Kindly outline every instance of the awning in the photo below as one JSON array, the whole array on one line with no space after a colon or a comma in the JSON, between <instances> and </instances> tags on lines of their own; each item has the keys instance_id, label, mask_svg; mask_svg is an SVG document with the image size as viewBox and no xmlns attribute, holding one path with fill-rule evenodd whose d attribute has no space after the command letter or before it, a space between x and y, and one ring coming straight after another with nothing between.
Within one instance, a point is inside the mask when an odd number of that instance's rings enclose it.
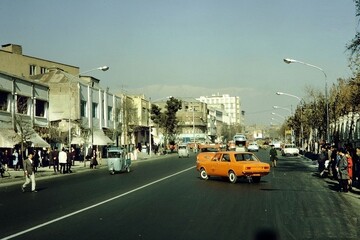
<instances>
[{"instance_id":1,"label":"awning","mask_svg":"<svg viewBox=\"0 0 360 240\"><path fill-rule=\"evenodd\" d=\"M29 141L30 142L32 143L32 147L49 147L50 145L42 138L35 132L30 136Z\"/></svg>"},{"instance_id":2,"label":"awning","mask_svg":"<svg viewBox=\"0 0 360 240\"><path fill-rule=\"evenodd\" d=\"M81 145L85 143L85 139L82 137L73 137L71 141L71 144L74 144Z\"/></svg>"},{"instance_id":3,"label":"awning","mask_svg":"<svg viewBox=\"0 0 360 240\"><path fill-rule=\"evenodd\" d=\"M21 139L19 135L12 129L4 128L0 128L0 148L13 148L14 146L15 145L21 142Z\"/></svg>"},{"instance_id":4,"label":"awning","mask_svg":"<svg viewBox=\"0 0 360 240\"><path fill-rule=\"evenodd\" d=\"M114 144L114 141L110 139L110 138L106 136L102 130L97 130L93 131L93 134L90 134L88 142L93 144L94 145L110 145Z\"/></svg>"}]
</instances>

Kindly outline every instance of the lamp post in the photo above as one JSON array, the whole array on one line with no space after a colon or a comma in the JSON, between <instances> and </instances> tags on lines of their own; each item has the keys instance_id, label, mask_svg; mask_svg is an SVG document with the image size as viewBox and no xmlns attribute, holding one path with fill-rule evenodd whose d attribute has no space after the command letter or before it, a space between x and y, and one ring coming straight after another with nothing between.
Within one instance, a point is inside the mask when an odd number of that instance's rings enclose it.
<instances>
[{"instance_id":1,"label":"lamp post","mask_svg":"<svg viewBox=\"0 0 360 240\"><path fill-rule=\"evenodd\" d=\"M291 97L298 99L301 104L301 100L302 102L303 100L302 98L292 94L281 92L276 92L277 95L283 95ZM301 147L303 147L303 132L302 117L302 109L300 112L300 126L301 124L300 128L301 130L300 129L301 133ZM274 107L275 109L275 106Z\"/></svg>"},{"instance_id":2,"label":"lamp post","mask_svg":"<svg viewBox=\"0 0 360 240\"><path fill-rule=\"evenodd\" d=\"M290 109L278 106L273 106L274 109L282 109L287 111L291 114L292 114L292 110L290 110Z\"/></svg>"},{"instance_id":3,"label":"lamp post","mask_svg":"<svg viewBox=\"0 0 360 240\"><path fill-rule=\"evenodd\" d=\"M276 92L277 95L284 95L296 98L299 100L299 103L302 99L301 98L295 95L290 94L288 93L280 92Z\"/></svg>"},{"instance_id":4,"label":"lamp post","mask_svg":"<svg viewBox=\"0 0 360 240\"><path fill-rule=\"evenodd\" d=\"M71 80L76 77L78 77L82 74L97 70L106 71L110 68L107 66L103 66L101 67L100 67L88 70L80 73L76 75L68 81L69 83L69 93L70 97L69 102L69 114L68 137L68 144L69 150L70 152L71 144L71 100L70 102L71 96L71 90L70 92L71 86ZM91 120L91 124L92 140L92 145L93 143L93 123Z\"/></svg>"},{"instance_id":5,"label":"lamp post","mask_svg":"<svg viewBox=\"0 0 360 240\"><path fill-rule=\"evenodd\" d=\"M321 68L317 66L297 60L286 58L282 60L287 64L294 63L299 63L316 69L320 71L324 74L325 80L325 95L326 113L326 140L328 144L330 140L329 137L329 113L328 98L327 81L327 76L324 70Z\"/></svg>"},{"instance_id":6,"label":"lamp post","mask_svg":"<svg viewBox=\"0 0 360 240\"><path fill-rule=\"evenodd\" d=\"M192 110L193 114L192 113L193 122L192 120L193 124L193 131L194 145L194 150L196 153L197 149L196 151L197 147L196 144L195 129L195 123L194 119L195 121L194 115L195 109L193 106Z\"/></svg>"},{"instance_id":7,"label":"lamp post","mask_svg":"<svg viewBox=\"0 0 360 240\"><path fill-rule=\"evenodd\" d=\"M275 115L282 118L284 121L286 118L286 117L276 113L273 112L270 114Z\"/></svg>"}]
</instances>

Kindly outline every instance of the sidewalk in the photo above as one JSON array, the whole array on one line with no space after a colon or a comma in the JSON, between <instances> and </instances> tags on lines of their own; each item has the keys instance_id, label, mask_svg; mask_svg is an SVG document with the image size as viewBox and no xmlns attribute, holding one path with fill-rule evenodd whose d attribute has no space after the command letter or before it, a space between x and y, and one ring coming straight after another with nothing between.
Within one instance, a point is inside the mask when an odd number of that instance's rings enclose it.
<instances>
[{"instance_id":1,"label":"sidewalk","mask_svg":"<svg viewBox=\"0 0 360 240\"><path fill-rule=\"evenodd\" d=\"M93 170L94 169L90 169L90 161L86 162L86 166L84 166L84 162L82 162L76 161L74 166L71 166L71 169L72 173L67 173L63 174L59 172L55 173L53 167L49 168L48 166L46 167L39 167L35 175L37 180L39 179L52 178L65 176L78 173L81 172ZM12 185L16 183L24 182L25 181L24 172L23 170L14 171L13 169L9 169L10 176L9 176L5 173L3 178L0 178L0 187ZM107 168L107 163L106 159L102 159L102 164L97 166L97 168Z\"/></svg>"},{"instance_id":2,"label":"sidewalk","mask_svg":"<svg viewBox=\"0 0 360 240\"><path fill-rule=\"evenodd\" d=\"M93 171L93 169L90 169L90 161L86 161L86 166L84 166L84 162L75 161L75 165L71 167L72 173L67 173L63 174L59 172L55 173L53 167L49 168L50 167L40 167L36 173L36 180L42 179L60 177L75 174L82 172L89 171ZM20 183L25 181L24 172L23 170L14 171L13 169L9 169L8 172L11 175L9 176L5 173L3 178L0 178L0 187L8 186L16 184L20 184ZM168 155L159 155L151 154L151 156L146 153L139 153L137 160L133 160L131 164L134 164L141 161L153 159L157 159ZM95 168L100 169L107 168L107 159L103 158L99 163L99 165Z\"/></svg>"}]
</instances>

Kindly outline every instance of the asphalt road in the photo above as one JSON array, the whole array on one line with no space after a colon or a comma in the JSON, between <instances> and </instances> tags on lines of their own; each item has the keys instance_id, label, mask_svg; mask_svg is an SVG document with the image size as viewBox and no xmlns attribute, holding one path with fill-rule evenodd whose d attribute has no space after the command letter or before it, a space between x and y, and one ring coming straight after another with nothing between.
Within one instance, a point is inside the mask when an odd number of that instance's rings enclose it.
<instances>
[{"instance_id":1,"label":"asphalt road","mask_svg":"<svg viewBox=\"0 0 360 240\"><path fill-rule=\"evenodd\" d=\"M201 180L195 169L195 154L188 158L177 158L174 154L166 158L140 161L133 164L131 172L111 175L104 169L100 169L62 177L37 181L39 193L21 193L20 185L0 187L0 238L13 239L146 239L254 239L254 235L263 229L270 229L276 232L281 239L359 239L360 229L360 200L357 194L338 193L334 182L317 176L316 169L310 162L299 157L280 158L276 168L258 184L251 184L244 180L240 180L235 184L229 183L226 179L214 178L205 181ZM260 151L257 155L266 161L269 154L265 151Z\"/></svg>"}]
</instances>

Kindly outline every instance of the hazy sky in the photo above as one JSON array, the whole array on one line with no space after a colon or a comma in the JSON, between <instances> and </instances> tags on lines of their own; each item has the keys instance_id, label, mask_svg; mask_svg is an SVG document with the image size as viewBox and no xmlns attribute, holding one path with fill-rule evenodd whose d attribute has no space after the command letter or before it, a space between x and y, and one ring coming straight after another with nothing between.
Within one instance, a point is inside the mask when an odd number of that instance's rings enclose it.
<instances>
[{"instance_id":1,"label":"hazy sky","mask_svg":"<svg viewBox=\"0 0 360 240\"><path fill-rule=\"evenodd\" d=\"M345 50L345 46L354 36L359 23L355 16L355 7L352 0L95 0L0 0L0 44L14 43L22 45L24 54L77 66L83 71L107 64L111 69L106 72L92 72L91 75L100 79L103 87L109 87L114 92L121 89L129 93L143 93L146 97L154 100L168 96L181 97L190 97L209 96L215 93L240 96L247 124L268 124L282 121L280 117L271 115L271 111L285 116L289 113L283 109L273 110L274 105L289 108L294 107L298 103L296 98L275 95L279 91L302 97L306 96L305 87L310 86L324 91L325 79L322 71L300 64L285 64L282 58L291 58L321 67L326 72L329 87L339 78L347 78L352 76L348 64L348 54ZM271 120L272 116L278 120Z\"/></svg>"}]
</instances>

